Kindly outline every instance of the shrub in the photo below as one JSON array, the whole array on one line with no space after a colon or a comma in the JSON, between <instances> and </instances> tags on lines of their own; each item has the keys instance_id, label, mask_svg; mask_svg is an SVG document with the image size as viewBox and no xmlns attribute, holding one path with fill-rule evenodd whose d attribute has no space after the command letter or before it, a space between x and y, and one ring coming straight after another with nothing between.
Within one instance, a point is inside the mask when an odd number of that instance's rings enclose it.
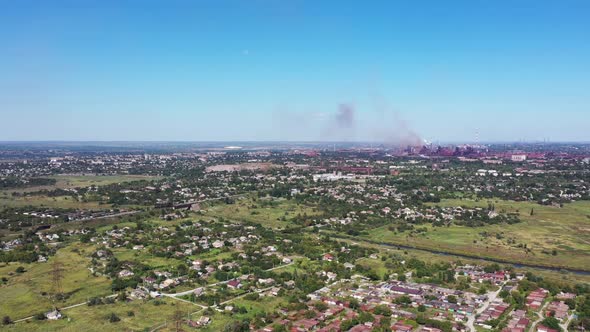
<instances>
[{"instance_id":1,"label":"shrub","mask_svg":"<svg viewBox=\"0 0 590 332\"><path fill-rule=\"evenodd\" d=\"M12 320L11 319L9 316L4 316L2 320L2 324L5 325L7 325L12 324Z\"/></svg>"},{"instance_id":2,"label":"shrub","mask_svg":"<svg viewBox=\"0 0 590 332\"><path fill-rule=\"evenodd\" d=\"M111 313L108 317L109 322L113 323L121 321L120 320L120 319L115 313Z\"/></svg>"}]
</instances>

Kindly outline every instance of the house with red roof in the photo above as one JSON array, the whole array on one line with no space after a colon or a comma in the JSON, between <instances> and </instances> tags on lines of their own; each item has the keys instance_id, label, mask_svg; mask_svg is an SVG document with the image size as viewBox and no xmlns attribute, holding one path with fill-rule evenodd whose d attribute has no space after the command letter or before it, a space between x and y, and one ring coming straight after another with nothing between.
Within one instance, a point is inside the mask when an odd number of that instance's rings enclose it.
<instances>
[{"instance_id":1,"label":"house with red roof","mask_svg":"<svg viewBox=\"0 0 590 332\"><path fill-rule=\"evenodd\" d=\"M233 289L238 289L242 287L241 281L236 279L232 279L234 280L231 280L227 283L228 287L232 288Z\"/></svg>"},{"instance_id":2,"label":"house with red roof","mask_svg":"<svg viewBox=\"0 0 590 332\"><path fill-rule=\"evenodd\" d=\"M539 332L559 332L558 330L547 327L543 325L539 324L538 326L537 324L536 331Z\"/></svg>"},{"instance_id":3,"label":"house with red roof","mask_svg":"<svg viewBox=\"0 0 590 332\"><path fill-rule=\"evenodd\" d=\"M323 260L326 261L330 261L330 262L334 260L334 256L332 254L328 253L327 253L323 255Z\"/></svg>"},{"instance_id":4,"label":"house with red roof","mask_svg":"<svg viewBox=\"0 0 590 332\"><path fill-rule=\"evenodd\" d=\"M399 321L390 327L393 332L410 332L413 330L413 326L404 324L402 321Z\"/></svg>"}]
</instances>

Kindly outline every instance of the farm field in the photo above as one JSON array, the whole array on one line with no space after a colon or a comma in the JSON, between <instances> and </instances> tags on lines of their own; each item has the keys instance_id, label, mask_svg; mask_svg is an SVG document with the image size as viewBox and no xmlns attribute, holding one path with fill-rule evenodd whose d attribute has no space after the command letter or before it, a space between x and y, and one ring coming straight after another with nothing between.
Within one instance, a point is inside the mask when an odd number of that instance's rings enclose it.
<instances>
[{"instance_id":1,"label":"farm field","mask_svg":"<svg viewBox=\"0 0 590 332\"><path fill-rule=\"evenodd\" d=\"M69 296L66 300L55 304L58 308L83 302L85 302L89 297L111 295L111 282L105 278L92 276L87 267L90 260L88 256L92 249L91 245L75 244L59 250L56 256L50 258L48 262L28 264L14 263L0 265L0 276L8 278L8 282L0 287L0 312L9 316L14 320L27 317L41 312L45 312L52 308L54 304L46 293L52 293L52 262L56 257L63 266L63 278L61 282L62 291ZM14 271L20 266L24 267L26 271L19 274Z\"/></svg>"},{"instance_id":2,"label":"farm field","mask_svg":"<svg viewBox=\"0 0 590 332\"><path fill-rule=\"evenodd\" d=\"M419 234L406 232L397 234L389 230L387 226L371 230L366 238L370 240L459 254L478 255L482 257L501 259L516 263L520 262L554 267L587 270L590 254L590 202L575 202L560 208L529 203L493 200L496 210L518 213L522 222L512 225L500 224L474 228L461 226L435 227L425 224L417 227L425 227L427 231ZM478 202L469 200L445 200L436 205L444 206L487 207L489 201L483 200Z\"/></svg>"}]
</instances>

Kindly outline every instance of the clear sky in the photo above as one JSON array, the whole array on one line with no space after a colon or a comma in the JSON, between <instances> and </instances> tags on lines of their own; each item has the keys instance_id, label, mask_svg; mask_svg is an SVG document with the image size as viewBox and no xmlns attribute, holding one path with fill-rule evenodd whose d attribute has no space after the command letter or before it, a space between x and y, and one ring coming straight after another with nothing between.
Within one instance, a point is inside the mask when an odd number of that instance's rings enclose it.
<instances>
[{"instance_id":1,"label":"clear sky","mask_svg":"<svg viewBox=\"0 0 590 332\"><path fill-rule=\"evenodd\" d=\"M0 0L0 140L396 140L411 135L435 141L473 141L478 133L481 141L549 140L590 141L590 0L430 1L288 1L258 0L130 1L86 0L58 1Z\"/></svg>"}]
</instances>

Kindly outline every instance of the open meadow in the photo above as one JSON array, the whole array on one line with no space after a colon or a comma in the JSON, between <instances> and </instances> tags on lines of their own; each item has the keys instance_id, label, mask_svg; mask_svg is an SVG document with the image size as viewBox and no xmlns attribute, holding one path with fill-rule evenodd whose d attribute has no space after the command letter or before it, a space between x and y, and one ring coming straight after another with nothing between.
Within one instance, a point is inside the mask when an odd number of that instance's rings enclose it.
<instances>
[{"instance_id":1,"label":"open meadow","mask_svg":"<svg viewBox=\"0 0 590 332\"><path fill-rule=\"evenodd\" d=\"M50 258L48 262L31 264L13 263L0 265L0 276L8 279L7 283L0 286L0 311L4 316L8 316L15 320L48 311L54 306L63 307L87 301L89 297L111 295L111 283L106 277L93 277L88 268L90 259L88 257L92 251L92 246L81 244L75 244L59 250L56 255ZM62 277L61 284L62 292L68 295L67 300L54 303L49 294L53 293L52 263L56 258L62 265ZM26 271L22 273L15 272L17 268L22 266Z\"/></svg>"},{"instance_id":2,"label":"open meadow","mask_svg":"<svg viewBox=\"0 0 590 332\"><path fill-rule=\"evenodd\" d=\"M552 206L543 206L533 203L494 200L490 201L482 200L478 202L471 200L444 200L436 205L442 206L487 207L489 202L494 204L497 211L518 213L522 222L510 225L498 224L479 227L452 226L448 227L434 227L425 224L417 227L426 227L426 233L395 233L386 226L371 230L366 238L373 241L395 244L459 254L477 255L483 258L500 259L516 263L525 263L562 268L589 270L590 252L590 202L576 202L565 205L561 208Z\"/></svg>"},{"instance_id":3,"label":"open meadow","mask_svg":"<svg viewBox=\"0 0 590 332\"><path fill-rule=\"evenodd\" d=\"M197 306L173 299L149 300L148 302L134 301L123 303L119 302L95 306L84 305L63 311L64 319L53 321L41 321L31 320L2 328L7 331L88 331L92 332L139 331L150 331L156 327L163 326L157 331L174 331L174 316L177 311L182 313L183 319L201 308ZM117 322L109 322L110 314L114 314L121 320Z\"/></svg>"},{"instance_id":4,"label":"open meadow","mask_svg":"<svg viewBox=\"0 0 590 332\"><path fill-rule=\"evenodd\" d=\"M32 187L8 189L0 190L0 208L29 206L59 208L86 209L98 209L111 207L109 205L91 201L86 202L78 201L68 196L64 196L50 197L46 195L20 196L12 196L13 193L21 194L43 190L68 189L89 187L92 186L102 186L117 183L129 182L145 180L153 180L158 179L158 177L139 175L109 175L105 176L89 175L57 175L48 177L56 180L55 185L36 186Z\"/></svg>"},{"instance_id":5,"label":"open meadow","mask_svg":"<svg viewBox=\"0 0 590 332\"><path fill-rule=\"evenodd\" d=\"M228 220L252 222L253 223L258 223L265 227L269 227L275 229L284 229L290 227L295 226L290 220L298 215L314 216L320 214L314 208L300 204L297 204L294 200L278 199L265 203L261 200L255 201L252 199L237 200L235 204L219 204L208 207L205 216L217 218L221 217Z\"/></svg>"}]
</instances>

